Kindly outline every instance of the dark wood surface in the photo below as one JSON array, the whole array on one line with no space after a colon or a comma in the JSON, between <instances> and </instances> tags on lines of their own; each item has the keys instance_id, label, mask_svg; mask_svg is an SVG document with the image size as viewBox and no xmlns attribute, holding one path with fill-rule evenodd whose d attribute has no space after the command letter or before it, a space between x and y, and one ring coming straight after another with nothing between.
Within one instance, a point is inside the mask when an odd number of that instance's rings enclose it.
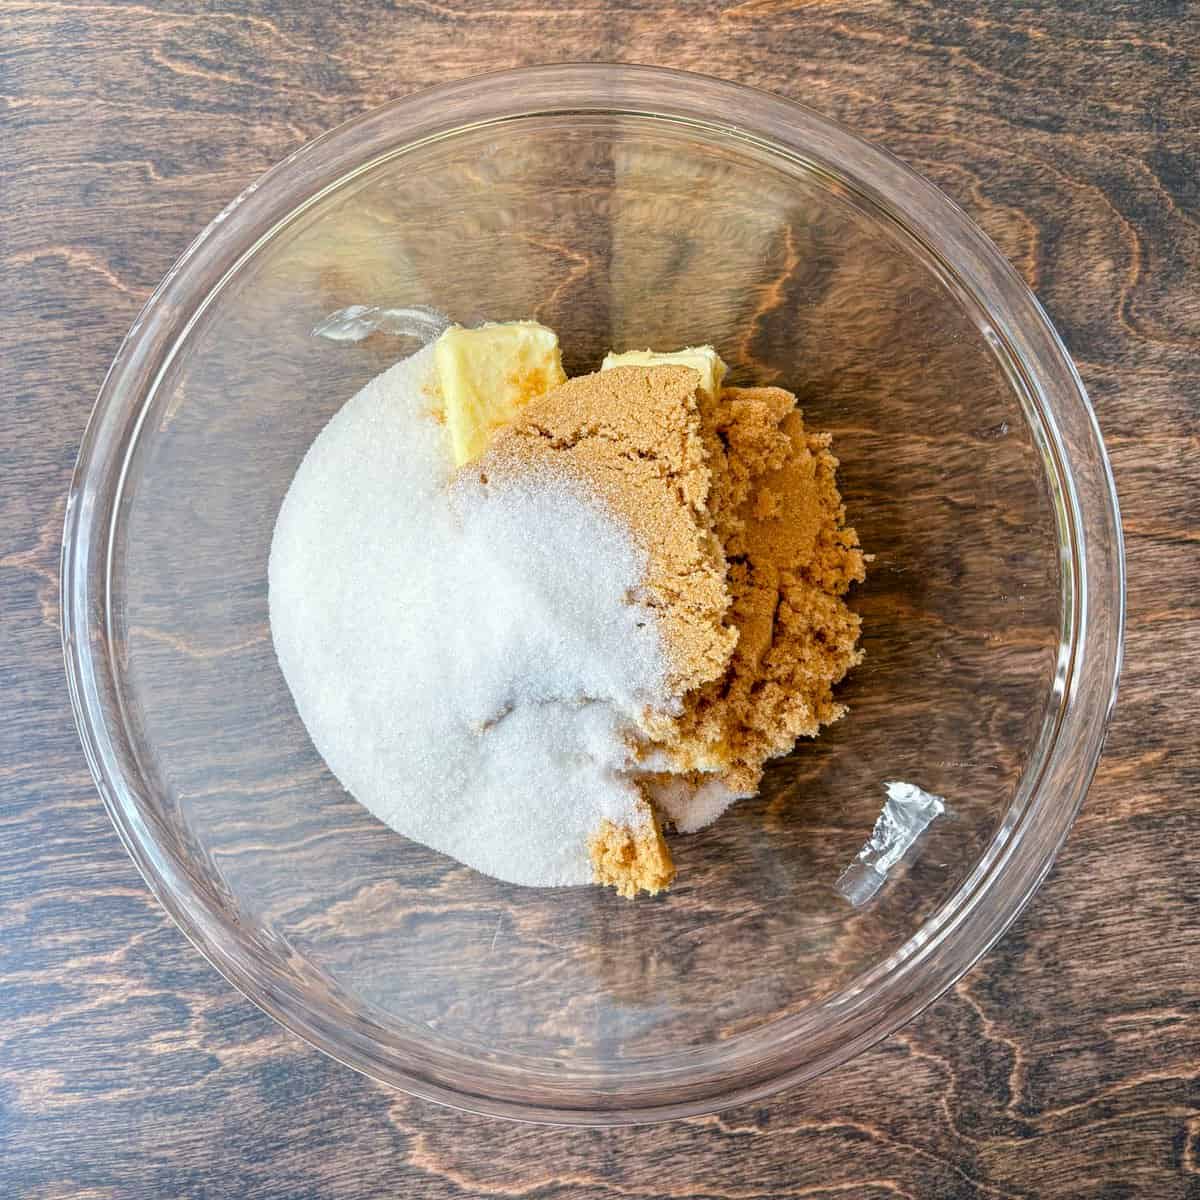
<instances>
[{"instance_id":1,"label":"dark wood surface","mask_svg":"<svg viewBox=\"0 0 1200 1200\"><path fill-rule=\"evenodd\" d=\"M1194 715L1200 676L1200 71L1200 8L1186 3L789 4L755 0L733 5L576 0L566 5L445 3L6 3L0 6L0 864L0 1195L39 1200L187 1197L715 1197L1200 1197L1200 740ZM63 503L79 437L104 370L143 301L191 237L252 178L316 133L389 97L481 69L583 57L697 67L811 102L890 148L941 184L987 230L1036 289L1070 346L1097 407L1121 490L1130 567L1127 661L1120 705L1092 794L1050 879L1004 941L948 995L901 1033L815 1086L724 1115L640 1130L562 1132L460 1116L376 1086L300 1044L227 986L169 923L129 863L95 795L72 725L61 667L57 570Z\"/></svg>"}]
</instances>

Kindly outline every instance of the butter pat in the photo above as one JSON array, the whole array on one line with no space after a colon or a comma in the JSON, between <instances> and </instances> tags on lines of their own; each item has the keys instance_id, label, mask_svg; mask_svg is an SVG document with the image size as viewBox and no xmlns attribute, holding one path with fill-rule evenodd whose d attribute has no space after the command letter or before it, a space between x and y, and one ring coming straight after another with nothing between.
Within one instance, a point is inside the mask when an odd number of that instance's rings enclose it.
<instances>
[{"instance_id":1,"label":"butter pat","mask_svg":"<svg viewBox=\"0 0 1200 1200\"><path fill-rule=\"evenodd\" d=\"M699 391L710 400L718 398L726 370L726 365L712 346L688 347L674 352L632 351L621 353L609 352L603 360L601 370L629 366L684 366L696 370L700 376Z\"/></svg>"},{"instance_id":2,"label":"butter pat","mask_svg":"<svg viewBox=\"0 0 1200 1200\"><path fill-rule=\"evenodd\" d=\"M456 467L482 455L495 431L512 424L528 402L565 382L557 336L552 330L536 322L493 323L470 329L452 325L435 341L434 360Z\"/></svg>"}]
</instances>

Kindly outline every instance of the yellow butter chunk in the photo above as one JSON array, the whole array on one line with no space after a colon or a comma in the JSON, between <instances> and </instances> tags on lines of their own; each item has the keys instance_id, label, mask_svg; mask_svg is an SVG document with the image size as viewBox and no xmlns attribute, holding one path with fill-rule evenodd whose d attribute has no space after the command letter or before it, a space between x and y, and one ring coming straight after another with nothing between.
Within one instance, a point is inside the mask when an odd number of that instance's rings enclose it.
<instances>
[{"instance_id":1,"label":"yellow butter chunk","mask_svg":"<svg viewBox=\"0 0 1200 1200\"><path fill-rule=\"evenodd\" d=\"M726 369L726 365L712 346L700 346L670 352L634 351L619 353L610 351L603 360L601 370L627 366L659 366L674 365L692 368L700 374L701 381L698 390L710 399L716 399L719 395Z\"/></svg>"},{"instance_id":2,"label":"yellow butter chunk","mask_svg":"<svg viewBox=\"0 0 1200 1200\"><path fill-rule=\"evenodd\" d=\"M490 323L476 328L450 327L435 342L435 364L456 467L473 460L485 450L494 432L513 423L523 407L531 400L566 382L556 333L537 322Z\"/></svg>"}]
</instances>

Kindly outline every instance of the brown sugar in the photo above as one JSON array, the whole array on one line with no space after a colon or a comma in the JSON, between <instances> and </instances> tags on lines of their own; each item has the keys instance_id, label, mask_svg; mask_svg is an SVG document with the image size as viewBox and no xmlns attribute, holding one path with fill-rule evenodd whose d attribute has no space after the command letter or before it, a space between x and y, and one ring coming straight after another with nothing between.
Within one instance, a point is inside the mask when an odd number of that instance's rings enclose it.
<instances>
[{"instance_id":1,"label":"brown sugar","mask_svg":"<svg viewBox=\"0 0 1200 1200\"><path fill-rule=\"evenodd\" d=\"M658 815L647 805L647 821L635 830L605 819L588 844L595 882L614 887L621 896L631 898L643 891L653 895L669 887L676 875L672 856L663 836Z\"/></svg>"},{"instance_id":2,"label":"brown sugar","mask_svg":"<svg viewBox=\"0 0 1200 1200\"><path fill-rule=\"evenodd\" d=\"M712 480L710 498L713 527L726 552L731 605L728 620L740 635L725 673L685 695L683 714L657 733L656 741L676 771L716 772L730 790L745 795L757 789L765 762L844 714L845 708L834 700L831 689L863 657L857 646L861 622L842 599L852 582L865 579L864 559L855 530L847 526L828 434L808 433L791 394L778 388L728 388L701 415Z\"/></svg>"},{"instance_id":3,"label":"brown sugar","mask_svg":"<svg viewBox=\"0 0 1200 1200\"><path fill-rule=\"evenodd\" d=\"M863 657L857 646L861 622L843 600L851 583L864 579L864 560L855 531L846 525L829 435L807 432L793 395L779 388L725 388L715 400L697 394L698 372L679 366L628 366L575 378L529 404L514 424L498 434L479 467L482 471L535 470L551 465L577 478L621 519L648 555L645 579L637 599L653 611L667 653L669 692L680 699L673 709L642 713L643 740L634 748L644 766L640 781L649 800L663 783L694 790L714 782L741 796L757 790L765 762L844 714L831 689ZM626 896L668 888L675 869L656 811L647 803L645 822L632 827L604 821L588 843L594 878Z\"/></svg>"}]
</instances>

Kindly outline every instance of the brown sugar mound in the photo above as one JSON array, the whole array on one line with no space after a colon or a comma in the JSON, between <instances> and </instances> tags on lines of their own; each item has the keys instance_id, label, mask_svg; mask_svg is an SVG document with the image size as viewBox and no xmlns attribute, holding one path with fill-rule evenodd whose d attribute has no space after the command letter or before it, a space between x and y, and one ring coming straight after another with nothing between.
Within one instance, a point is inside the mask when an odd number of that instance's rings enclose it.
<instances>
[{"instance_id":1,"label":"brown sugar mound","mask_svg":"<svg viewBox=\"0 0 1200 1200\"><path fill-rule=\"evenodd\" d=\"M835 479L838 462L830 450L831 435L808 433L791 394L778 388L728 388L702 411L702 426L712 478L709 501L713 527L725 548L731 604L728 620L739 636L726 672L687 693L682 714L656 733L657 748L669 758L674 772L699 772L691 782L718 777L733 793L750 794L757 790L765 760L790 750L798 736L811 736L846 712L831 690L863 656L857 646L861 623L842 598L852 582L865 579L864 559L855 530L845 525L845 512Z\"/></svg>"},{"instance_id":2,"label":"brown sugar mound","mask_svg":"<svg viewBox=\"0 0 1200 1200\"><path fill-rule=\"evenodd\" d=\"M712 531L709 505L710 475L697 400L698 372L684 367L625 367L574 378L526 406L517 422L497 435L480 467L484 472L549 467L577 479L624 523L649 559L640 595L631 598L650 607L659 626L668 660L667 693L678 696L723 674L738 634L725 620L730 601L722 546Z\"/></svg>"},{"instance_id":3,"label":"brown sugar mound","mask_svg":"<svg viewBox=\"0 0 1200 1200\"><path fill-rule=\"evenodd\" d=\"M793 395L779 388L726 388L716 400L698 397L698 372L679 366L629 366L573 379L527 405L515 423L499 433L477 467L482 474L550 469L574 477L621 520L647 555L646 575L634 600L653 611L667 656L666 692L678 703L641 714L642 742L633 748L643 766L638 779L646 797L645 820L632 826L603 822L588 844L595 882L613 886L623 897L668 888L676 871L653 804L657 796L667 818L683 811L666 802L668 793L695 795L715 784L727 794L750 795L758 788L765 762L844 714L831 689L862 657L857 645L861 623L842 598L852 583L864 579L864 560L855 530L846 525L829 435L807 432Z\"/></svg>"}]
</instances>

